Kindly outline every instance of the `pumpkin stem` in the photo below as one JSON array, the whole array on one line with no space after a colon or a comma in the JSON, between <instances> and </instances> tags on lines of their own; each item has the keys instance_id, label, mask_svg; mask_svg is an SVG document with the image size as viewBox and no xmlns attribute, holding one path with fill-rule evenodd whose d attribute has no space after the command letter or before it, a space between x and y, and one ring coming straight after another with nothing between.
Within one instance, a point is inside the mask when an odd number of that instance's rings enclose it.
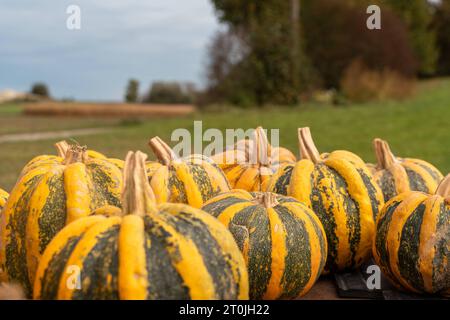
<instances>
[{"instance_id":1,"label":"pumpkin stem","mask_svg":"<svg viewBox=\"0 0 450 320\"><path fill-rule=\"evenodd\" d=\"M55 146L56 147L58 156L62 158L65 158L66 155L70 146L65 140L63 140L56 143Z\"/></svg>"},{"instance_id":2,"label":"pumpkin stem","mask_svg":"<svg viewBox=\"0 0 450 320\"><path fill-rule=\"evenodd\" d=\"M260 193L256 196L255 201L256 202L263 205L266 208L271 208L277 206L279 203L277 199L277 195L275 193L267 192L264 192Z\"/></svg>"},{"instance_id":3,"label":"pumpkin stem","mask_svg":"<svg viewBox=\"0 0 450 320\"><path fill-rule=\"evenodd\" d=\"M268 140L264 129L260 126L254 130L253 141L254 146L253 151L256 158L256 164L264 166L270 166L271 162L271 147Z\"/></svg>"},{"instance_id":4,"label":"pumpkin stem","mask_svg":"<svg viewBox=\"0 0 450 320\"><path fill-rule=\"evenodd\" d=\"M388 168L397 163L398 163L398 161L395 156L392 152L388 143L381 139L377 138L373 140L373 142L374 148L377 161L377 168L380 169L384 169Z\"/></svg>"},{"instance_id":5,"label":"pumpkin stem","mask_svg":"<svg viewBox=\"0 0 450 320\"><path fill-rule=\"evenodd\" d=\"M169 165L170 163L178 158L169 145L166 144L162 139L157 136L156 136L149 141L149 145L157 158L161 163L165 165Z\"/></svg>"},{"instance_id":6,"label":"pumpkin stem","mask_svg":"<svg viewBox=\"0 0 450 320\"><path fill-rule=\"evenodd\" d=\"M78 162L85 162L87 158L87 148L86 146L72 145L68 145L67 151L66 152L64 156L64 161L62 162L66 165L67 165Z\"/></svg>"},{"instance_id":7,"label":"pumpkin stem","mask_svg":"<svg viewBox=\"0 0 450 320\"><path fill-rule=\"evenodd\" d=\"M123 212L125 215L130 214L135 214L141 216L145 216L147 213L156 212L156 205L155 196L149 184L145 167L145 162L147 158L147 155L139 151L135 152L129 151L126 157L123 172L123 183L122 198Z\"/></svg>"},{"instance_id":8,"label":"pumpkin stem","mask_svg":"<svg viewBox=\"0 0 450 320\"><path fill-rule=\"evenodd\" d=\"M436 191L436 195L439 195L445 198L446 200L446 202L450 202L450 174L448 174L441 182L438 187Z\"/></svg>"},{"instance_id":9,"label":"pumpkin stem","mask_svg":"<svg viewBox=\"0 0 450 320\"><path fill-rule=\"evenodd\" d=\"M307 159L312 161L315 163L317 163L321 161L320 153L319 152L315 145L311 135L310 129L309 127L305 127L303 128L299 128L298 131L298 135L300 154L301 159Z\"/></svg>"}]
</instances>

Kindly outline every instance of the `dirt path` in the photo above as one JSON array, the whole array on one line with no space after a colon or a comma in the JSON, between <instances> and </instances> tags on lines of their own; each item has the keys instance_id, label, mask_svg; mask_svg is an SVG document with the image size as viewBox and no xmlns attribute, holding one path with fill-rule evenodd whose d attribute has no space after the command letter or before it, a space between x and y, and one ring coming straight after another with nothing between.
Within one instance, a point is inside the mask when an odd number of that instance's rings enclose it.
<instances>
[{"instance_id":1,"label":"dirt path","mask_svg":"<svg viewBox=\"0 0 450 320\"><path fill-rule=\"evenodd\" d=\"M71 138L75 136L93 135L110 131L112 130L108 128L86 128L84 129L79 129L59 131L42 132L32 133L8 134L4 135L0 135L0 143L15 142L31 141L35 141L53 139L58 139Z\"/></svg>"}]
</instances>

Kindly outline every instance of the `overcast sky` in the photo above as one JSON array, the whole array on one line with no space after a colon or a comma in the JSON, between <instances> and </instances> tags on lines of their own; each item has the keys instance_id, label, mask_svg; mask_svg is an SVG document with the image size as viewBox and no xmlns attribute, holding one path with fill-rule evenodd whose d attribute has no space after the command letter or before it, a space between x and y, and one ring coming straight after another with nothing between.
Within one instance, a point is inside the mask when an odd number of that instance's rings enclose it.
<instances>
[{"instance_id":1,"label":"overcast sky","mask_svg":"<svg viewBox=\"0 0 450 320\"><path fill-rule=\"evenodd\" d=\"M202 82L206 46L219 25L208 0L76 0L69 1L57 0L12 0L0 2L0 90L7 88L23 91L28 90L33 82L42 81L48 84L53 95L59 98L74 98L82 100L121 100L127 80L131 77L137 78L141 83L141 91L148 88L152 80L173 80ZM81 8L81 30L71 31L66 28L66 8L73 3Z\"/></svg>"}]
</instances>

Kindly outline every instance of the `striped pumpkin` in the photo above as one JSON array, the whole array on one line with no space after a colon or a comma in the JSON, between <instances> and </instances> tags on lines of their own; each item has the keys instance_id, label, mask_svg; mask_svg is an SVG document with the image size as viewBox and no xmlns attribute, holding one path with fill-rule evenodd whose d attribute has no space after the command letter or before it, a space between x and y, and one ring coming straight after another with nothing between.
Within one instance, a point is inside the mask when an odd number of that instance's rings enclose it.
<instances>
[{"instance_id":1,"label":"striped pumpkin","mask_svg":"<svg viewBox=\"0 0 450 320\"><path fill-rule=\"evenodd\" d=\"M439 183L443 177L439 170L429 163L422 160L409 158L399 158L395 157L386 141L379 139L375 139L373 143L377 160L377 165L372 167L374 178L383 191L385 202L393 197L403 192L412 191L421 191L427 193L434 193Z\"/></svg>"},{"instance_id":2,"label":"striped pumpkin","mask_svg":"<svg viewBox=\"0 0 450 320\"><path fill-rule=\"evenodd\" d=\"M438 187L436 194L432 195L414 191L405 192L393 198L387 202L377 220L377 231L373 249L374 258L384 273L396 286L416 293L439 294L450 297L450 174Z\"/></svg>"},{"instance_id":3,"label":"striped pumpkin","mask_svg":"<svg viewBox=\"0 0 450 320\"><path fill-rule=\"evenodd\" d=\"M92 210L108 204L120 207L120 194L122 179L122 173L116 166L103 159L92 159L86 156L85 149L78 146L72 146L66 154L64 158L52 156L42 156L28 164L12 191L9 199L3 211L0 229L0 265L8 281L20 283L30 295L35 272L41 255L50 241L66 224L79 218L90 214Z\"/></svg>"},{"instance_id":4,"label":"striped pumpkin","mask_svg":"<svg viewBox=\"0 0 450 320\"><path fill-rule=\"evenodd\" d=\"M210 159L201 155L193 155L183 158L178 158L170 147L163 141L158 136L150 140L149 144L161 165L159 166L153 163L147 164L147 170L150 184L155 194L157 203L165 203L167 202L188 204L196 208L200 208L204 202L222 192L230 190L229 184L222 170Z\"/></svg>"},{"instance_id":5,"label":"striped pumpkin","mask_svg":"<svg viewBox=\"0 0 450 320\"><path fill-rule=\"evenodd\" d=\"M321 221L326 232L328 244L328 258L324 271L340 271L358 267L370 257L373 238L375 230L375 219L384 202L381 190L372 179L371 175L363 160L351 152L345 151L336 151L326 154L320 155L315 146L308 128L301 128L299 132L300 151L302 159L296 163L283 165L272 178L268 187L268 191L291 196L306 204L314 211Z\"/></svg>"},{"instance_id":6,"label":"striped pumpkin","mask_svg":"<svg viewBox=\"0 0 450 320\"><path fill-rule=\"evenodd\" d=\"M123 170L124 165L124 161L120 159L106 157L105 155L99 152L92 150L87 150L86 153L87 157L91 159L101 159L106 160L114 164L121 170ZM70 144L63 140L55 144L56 147L58 151L59 156L61 157L65 157L65 155L70 147Z\"/></svg>"},{"instance_id":7,"label":"striped pumpkin","mask_svg":"<svg viewBox=\"0 0 450 320\"><path fill-rule=\"evenodd\" d=\"M0 216L2 210L5 205L9 195L7 192L0 188Z\"/></svg>"},{"instance_id":8,"label":"striped pumpkin","mask_svg":"<svg viewBox=\"0 0 450 320\"><path fill-rule=\"evenodd\" d=\"M20 174L19 178L26 174L27 172L32 170L37 167L58 165L63 163L71 146L70 144L63 140L55 144L55 147L57 151L57 155L41 155L34 158L28 162L22 170ZM109 162L115 165L118 169L123 170L123 160L112 158L108 158L104 155L96 151L90 150L86 150L83 154L84 160L89 159L98 159Z\"/></svg>"},{"instance_id":9,"label":"striped pumpkin","mask_svg":"<svg viewBox=\"0 0 450 320\"><path fill-rule=\"evenodd\" d=\"M265 191L269 180L272 175L278 168L280 163L295 162L295 156L288 150L284 148L272 148L268 141L265 131L262 127L258 127L253 132L251 140L241 140L232 149L216 155L212 158L224 171L229 181L232 188L237 189L242 189L248 191Z\"/></svg>"},{"instance_id":10,"label":"striped pumpkin","mask_svg":"<svg viewBox=\"0 0 450 320\"><path fill-rule=\"evenodd\" d=\"M251 299L289 299L299 297L307 293L321 274L327 257L327 247L326 236L320 221L310 209L295 199L271 193L252 193L242 190L235 190L222 194L208 201L202 209L216 217L230 230L243 254L248 268Z\"/></svg>"},{"instance_id":11,"label":"striped pumpkin","mask_svg":"<svg viewBox=\"0 0 450 320\"><path fill-rule=\"evenodd\" d=\"M168 203L156 205L154 195L149 185L145 171L145 155L139 152L127 154L124 171L123 210L112 207L107 207L97 210L95 215L78 220L67 226L54 238L45 251L39 265L34 286L34 298L39 299L248 299L248 277L244 260L232 236L223 225L207 213L184 204L174 204ZM80 278L79 286L66 286L72 274L71 270L79 270ZM110 217L99 215L104 213Z\"/></svg>"}]
</instances>

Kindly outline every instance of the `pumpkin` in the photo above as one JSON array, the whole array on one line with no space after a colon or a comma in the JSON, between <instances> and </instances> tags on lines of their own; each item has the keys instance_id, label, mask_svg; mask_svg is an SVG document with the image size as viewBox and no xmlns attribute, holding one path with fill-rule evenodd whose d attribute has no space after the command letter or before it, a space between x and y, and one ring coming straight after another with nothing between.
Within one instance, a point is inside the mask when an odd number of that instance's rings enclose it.
<instances>
[{"instance_id":1,"label":"pumpkin","mask_svg":"<svg viewBox=\"0 0 450 320\"><path fill-rule=\"evenodd\" d=\"M325 272L357 268L370 257L373 238L375 230L375 219L384 202L381 190L373 180L370 173L363 160L349 151L341 150L320 155L312 139L309 128L300 128L299 133L301 160L294 164L284 164L273 176L268 187L268 191L291 196L306 204L314 211L321 221L327 236L328 248L328 255Z\"/></svg>"},{"instance_id":2,"label":"pumpkin","mask_svg":"<svg viewBox=\"0 0 450 320\"><path fill-rule=\"evenodd\" d=\"M250 193L243 190L234 190L230 192L222 194L208 201L202 209L216 217L230 230L243 254L248 268L251 299L287 299L299 297L307 293L321 274L326 261L327 253L326 235L320 222L316 216L307 206L292 198L265 192Z\"/></svg>"},{"instance_id":3,"label":"pumpkin","mask_svg":"<svg viewBox=\"0 0 450 320\"><path fill-rule=\"evenodd\" d=\"M374 178L383 191L385 201L403 192L412 191L421 191L427 193L434 193L443 176L433 165L423 160L408 158L399 158L394 156L390 149L389 145L386 141L376 138L373 143L377 160L377 164L373 171Z\"/></svg>"},{"instance_id":4,"label":"pumpkin","mask_svg":"<svg viewBox=\"0 0 450 320\"><path fill-rule=\"evenodd\" d=\"M108 204L120 207L120 194L122 179L122 173L116 166L104 159L87 157L85 148L77 146L71 146L63 158L52 156L42 156L27 166L12 191L9 199L3 211L0 229L0 265L9 282L17 282L23 286L26 292L30 294L35 273L41 254L50 241L66 224L79 218L90 214L92 210Z\"/></svg>"},{"instance_id":5,"label":"pumpkin","mask_svg":"<svg viewBox=\"0 0 450 320\"><path fill-rule=\"evenodd\" d=\"M387 202L377 220L377 231L373 249L373 256L383 272L392 282L396 286L416 293L439 294L450 297L450 173L439 186L435 194L431 195L416 191L409 191L396 196Z\"/></svg>"},{"instance_id":6,"label":"pumpkin","mask_svg":"<svg viewBox=\"0 0 450 320\"><path fill-rule=\"evenodd\" d=\"M255 129L251 139L243 139L238 141L230 148L221 153L219 153L211 157L216 163L218 163L222 170L226 171L229 167L233 167L242 162L248 163L253 155L254 157L256 152L255 143L255 136L256 132L260 132L258 135L264 139L268 149L271 153L269 155L272 165L289 162L296 162L296 157L292 152L286 148L280 147L274 147L269 144L262 126Z\"/></svg>"},{"instance_id":7,"label":"pumpkin","mask_svg":"<svg viewBox=\"0 0 450 320\"><path fill-rule=\"evenodd\" d=\"M100 208L93 216L80 219L65 227L51 242L45 251L38 268L34 288L34 298L39 299L248 299L248 277L244 260L232 236L224 226L212 216L200 210L184 204L165 203L157 205L152 191L147 180L145 165L146 156L140 152L130 152L126 159L124 172L123 209L111 207ZM79 270L80 278L79 286L66 286L71 275L67 270Z\"/></svg>"},{"instance_id":8,"label":"pumpkin","mask_svg":"<svg viewBox=\"0 0 450 320\"><path fill-rule=\"evenodd\" d=\"M34 158L28 162L22 170L20 177L27 173L28 171L32 170L37 167L47 165L57 165L63 162L67 155L68 151L72 146L64 140L56 143L55 147L57 151L57 155L41 155ZM83 157L91 159L98 159L107 161L115 165L121 170L123 169L123 160L112 158L108 158L104 155L96 151L90 150L84 150Z\"/></svg>"},{"instance_id":9,"label":"pumpkin","mask_svg":"<svg viewBox=\"0 0 450 320\"><path fill-rule=\"evenodd\" d=\"M0 214L1 216L1 212L4 206L5 205L9 195L7 192L0 188Z\"/></svg>"},{"instance_id":10,"label":"pumpkin","mask_svg":"<svg viewBox=\"0 0 450 320\"><path fill-rule=\"evenodd\" d=\"M211 159L201 155L192 155L182 158L178 158L170 147L158 137L155 137L150 140L149 144L161 165L147 164L147 170L150 183L155 194L157 203L163 203L167 202L188 204L196 208L200 208L204 202L222 192L230 190L229 184L222 170Z\"/></svg>"},{"instance_id":11,"label":"pumpkin","mask_svg":"<svg viewBox=\"0 0 450 320\"><path fill-rule=\"evenodd\" d=\"M124 161L120 159L107 157L103 154L99 152L92 150L87 150L86 153L87 157L91 158L99 159L103 159L114 164L121 170L123 170L124 165ZM63 140L55 144L56 147L58 151L58 154L63 157L67 152L70 146L67 142Z\"/></svg>"},{"instance_id":12,"label":"pumpkin","mask_svg":"<svg viewBox=\"0 0 450 320\"><path fill-rule=\"evenodd\" d=\"M252 140L240 140L234 149L215 155L212 159L222 167L229 181L232 188L237 189L242 189L248 191L265 191L271 176L278 168L280 163L290 162L295 161L295 156L286 149L276 148L272 148L268 141L265 131L262 127L258 127L253 133Z\"/></svg>"}]
</instances>

